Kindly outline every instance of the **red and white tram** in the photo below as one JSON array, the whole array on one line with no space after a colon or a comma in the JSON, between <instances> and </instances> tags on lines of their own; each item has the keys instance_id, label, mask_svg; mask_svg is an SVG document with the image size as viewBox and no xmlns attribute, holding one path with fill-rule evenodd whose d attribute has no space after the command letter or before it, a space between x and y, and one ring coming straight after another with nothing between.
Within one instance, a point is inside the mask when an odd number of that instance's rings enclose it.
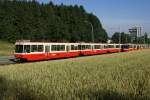
<instances>
[{"instance_id":1,"label":"red and white tram","mask_svg":"<svg viewBox=\"0 0 150 100\"><path fill-rule=\"evenodd\" d=\"M134 50L136 48L137 50L137 45L131 44L109 44L91 43L54 43L30 42L16 42L15 47L16 45L15 54L15 58L22 61L34 61L45 60L61 58L65 58L81 56L92 55L102 54L109 53L114 53L128 51Z\"/></svg>"}]
</instances>

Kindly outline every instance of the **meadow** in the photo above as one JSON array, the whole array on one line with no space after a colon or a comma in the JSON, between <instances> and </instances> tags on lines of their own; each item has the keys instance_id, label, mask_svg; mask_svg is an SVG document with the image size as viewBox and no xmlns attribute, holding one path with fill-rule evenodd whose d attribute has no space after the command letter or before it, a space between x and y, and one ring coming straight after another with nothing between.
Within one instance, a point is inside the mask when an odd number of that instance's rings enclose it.
<instances>
[{"instance_id":1,"label":"meadow","mask_svg":"<svg viewBox=\"0 0 150 100\"><path fill-rule=\"evenodd\" d=\"M10 65L0 66L0 100L150 100L150 50L146 50L134 51L130 52L120 53L101 55L82 57L73 58L67 59L54 60L38 62Z\"/></svg>"},{"instance_id":2,"label":"meadow","mask_svg":"<svg viewBox=\"0 0 150 100\"><path fill-rule=\"evenodd\" d=\"M0 40L0 56L9 56L13 54L14 52L14 44L3 41Z\"/></svg>"}]
</instances>

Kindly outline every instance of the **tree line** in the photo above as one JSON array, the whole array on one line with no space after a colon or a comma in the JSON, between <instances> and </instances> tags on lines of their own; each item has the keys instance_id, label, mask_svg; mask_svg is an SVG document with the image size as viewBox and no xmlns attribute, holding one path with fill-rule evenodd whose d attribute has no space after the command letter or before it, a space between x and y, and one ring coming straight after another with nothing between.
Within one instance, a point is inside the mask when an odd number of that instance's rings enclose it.
<instances>
[{"instance_id":1,"label":"tree line","mask_svg":"<svg viewBox=\"0 0 150 100\"><path fill-rule=\"evenodd\" d=\"M131 35L124 32L115 32L112 36L111 41L112 39L112 43L119 43L123 44L128 43L141 44L150 44L150 39L148 39L148 37L147 33L144 33L144 35L140 37L131 38L133 37L129 36Z\"/></svg>"},{"instance_id":2,"label":"tree line","mask_svg":"<svg viewBox=\"0 0 150 100\"><path fill-rule=\"evenodd\" d=\"M91 35L92 26L93 26L94 36L94 42L106 42L108 37L106 32L102 26L101 22L100 21L94 14L86 12L83 6L74 5L74 6L70 5L70 6L63 5L65 4L57 5L53 4L53 2L50 2L46 4L37 2L36 0L0 0L0 39L2 40L6 40L10 42L15 42L16 40L20 40L22 39L27 40L38 41L45 40L43 41L60 42L92 42Z\"/></svg>"}]
</instances>

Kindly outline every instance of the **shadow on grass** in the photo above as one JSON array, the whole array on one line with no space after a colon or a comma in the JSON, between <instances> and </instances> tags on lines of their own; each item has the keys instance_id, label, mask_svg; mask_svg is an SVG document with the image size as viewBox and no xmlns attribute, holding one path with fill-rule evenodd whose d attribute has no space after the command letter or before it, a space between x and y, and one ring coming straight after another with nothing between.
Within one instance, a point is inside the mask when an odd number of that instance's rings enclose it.
<instances>
[{"instance_id":1,"label":"shadow on grass","mask_svg":"<svg viewBox=\"0 0 150 100\"><path fill-rule=\"evenodd\" d=\"M21 88L21 84L24 84L21 82L6 80L5 78L0 77L0 100L47 100L47 99L46 97L42 95L38 95L36 94L31 90L29 90L29 87L23 88L22 86ZM19 85L20 84L20 87Z\"/></svg>"},{"instance_id":2,"label":"shadow on grass","mask_svg":"<svg viewBox=\"0 0 150 100\"><path fill-rule=\"evenodd\" d=\"M121 94L114 91L108 91L110 90L106 91L108 90L104 90L100 91L94 92L89 91L91 92L86 91L88 92L82 92L79 94L77 94L77 97L82 98L88 98L90 100L150 100L150 98L146 96L136 96L132 94L128 95L130 94L126 95L128 94Z\"/></svg>"},{"instance_id":3,"label":"shadow on grass","mask_svg":"<svg viewBox=\"0 0 150 100\"><path fill-rule=\"evenodd\" d=\"M5 82L6 82L5 79L0 77L0 100L2 100L4 95L5 95L5 93L7 90L7 86Z\"/></svg>"},{"instance_id":4,"label":"shadow on grass","mask_svg":"<svg viewBox=\"0 0 150 100\"><path fill-rule=\"evenodd\" d=\"M63 96L63 92L61 97L56 97L59 96L55 94L51 95L50 94L45 96L44 94L36 93L32 90L29 89L32 87L28 87L24 88L26 87L23 88L23 82L14 81L6 80L5 78L1 77L0 78L0 100L46 100L61 99L65 100L69 98L64 94ZM150 100L150 98L143 96L142 97L131 95L126 95L122 94L112 91L103 90L101 91L93 91L95 92L89 91L75 91L77 92L70 94L72 95L68 95L71 99L76 100L77 98L83 100L87 99L92 100ZM64 97L66 98L63 98Z\"/></svg>"}]
</instances>

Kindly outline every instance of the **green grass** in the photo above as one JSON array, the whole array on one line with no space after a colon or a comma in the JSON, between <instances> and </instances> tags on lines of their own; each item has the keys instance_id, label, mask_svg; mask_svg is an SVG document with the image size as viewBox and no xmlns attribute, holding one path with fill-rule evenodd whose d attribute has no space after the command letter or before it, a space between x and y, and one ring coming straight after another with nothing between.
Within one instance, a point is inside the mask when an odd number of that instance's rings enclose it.
<instances>
[{"instance_id":1,"label":"green grass","mask_svg":"<svg viewBox=\"0 0 150 100\"><path fill-rule=\"evenodd\" d=\"M6 42L0 40L0 56L6 56L13 55L14 51L14 44Z\"/></svg>"},{"instance_id":2,"label":"green grass","mask_svg":"<svg viewBox=\"0 0 150 100\"><path fill-rule=\"evenodd\" d=\"M125 53L120 53L105 55L92 56L75 58L59 60L53 60L49 61L37 62L25 64L9 65L0 67L0 100L45 100L49 99L50 100L55 99L72 100L77 100L81 99L83 100L87 99L110 100L150 100L150 50L144 50L142 51L137 51Z\"/></svg>"}]
</instances>

